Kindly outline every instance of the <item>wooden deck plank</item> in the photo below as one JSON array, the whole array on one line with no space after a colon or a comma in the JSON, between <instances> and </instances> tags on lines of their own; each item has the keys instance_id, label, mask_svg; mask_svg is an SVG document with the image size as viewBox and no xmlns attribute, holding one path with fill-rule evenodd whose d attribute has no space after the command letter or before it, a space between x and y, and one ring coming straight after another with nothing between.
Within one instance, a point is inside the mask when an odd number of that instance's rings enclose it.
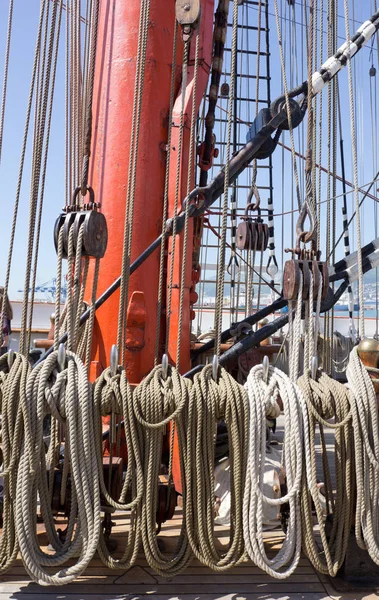
<instances>
[{"instance_id":1,"label":"wooden deck plank","mask_svg":"<svg viewBox=\"0 0 379 600\"><path fill-rule=\"evenodd\" d=\"M232 594L225 593L197 594L192 593L186 594L163 595L158 593L153 595L130 593L121 593L93 594L81 591L72 593L68 587L63 593L55 591L54 593L43 589L38 593L19 592L14 595L0 593L0 600L42 600L65 600L65 598L79 600L183 600L289 600L328 600L332 600L324 592L318 593L291 594L290 596L276 593L272 594L268 593L264 593ZM371 597L365 600L374 600Z\"/></svg>"}]
</instances>

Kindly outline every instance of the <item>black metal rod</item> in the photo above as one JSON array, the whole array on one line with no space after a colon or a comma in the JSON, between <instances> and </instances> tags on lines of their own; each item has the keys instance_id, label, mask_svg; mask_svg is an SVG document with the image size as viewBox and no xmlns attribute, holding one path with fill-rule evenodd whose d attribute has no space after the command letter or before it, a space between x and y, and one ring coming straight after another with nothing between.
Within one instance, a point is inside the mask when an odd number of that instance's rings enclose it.
<instances>
[{"instance_id":1,"label":"black metal rod","mask_svg":"<svg viewBox=\"0 0 379 600\"><path fill-rule=\"evenodd\" d=\"M287 301L283 298L279 298L270 305L260 310L239 322L238 321L238 325L245 323L251 325L253 325L257 323L261 320L273 313L282 309L287 305ZM191 358L195 359L202 354L213 348L215 343L214 339L209 340L209 341L202 345L202 347L191 352ZM225 342L232 337L231 329L230 328L221 333L221 343Z\"/></svg>"}]
</instances>

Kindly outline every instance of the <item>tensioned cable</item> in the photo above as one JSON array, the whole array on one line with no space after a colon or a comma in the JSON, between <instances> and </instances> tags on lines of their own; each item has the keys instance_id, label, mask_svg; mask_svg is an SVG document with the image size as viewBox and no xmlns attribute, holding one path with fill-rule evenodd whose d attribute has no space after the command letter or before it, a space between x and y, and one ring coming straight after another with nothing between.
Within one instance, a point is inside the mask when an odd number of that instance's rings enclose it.
<instances>
[{"instance_id":1,"label":"tensioned cable","mask_svg":"<svg viewBox=\"0 0 379 600\"><path fill-rule=\"evenodd\" d=\"M233 108L235 89L234 83L236 75L236 63L235 58L237 50L238 10L238 3L234 1L233 10L233 23L231 51L231 71L229 95L228 108L228 119L225 158L225 172L224 193L222 215L222 237L220 247L220 251L217 281L217 298L215 316L215 346L217 357L220 355L220 350L222 323L222 314L224 294L225 264L228 202L229 196L229 170L232 128Z\"/></svg>"},{"instance_id":2,"label":"tensioned cable","mask_svg":"<svg viewBox=\"0 0 379 600\"><path fill-rule=\"evenodd\" d=\"M356 143L355 118L353 90L351 56L347 58L348 75L349 99L352 150L353 156L353 177L355 197L356 217L357 244L358 260L358 271L359 275L358 284L360 328L360 336L364 339L365 333L364 296L363 277L363 271L361 249L361 229L360 210L358 186L357 148ZM349 13L348 0L344 0L345 26L348 50L351 44L350 38Z\"/></svg>"},{"instance_id":3,"label":"tensioned cable","mask_svg":"<svg viewBox=\"0 0 379 600\"><path fill-rule=\"evenodd\" d=\"M41 2L38 29L37 33L35 51L29 95L27 107L25 124L18 175L17 187L16 191L11 231L6 271L4 286L4 297L7 297L9 284L14 245L15 235L18 216L21 187L23 177L26 148L28 139L30 119L34 93L41 40L44 16L46 7L45 2ZM0 329L2 332L4 319L4 312L1 313L0 320Z\"/></svg>"},{"instance_id":4,"label":"tensioned cable","mask_svg":"<svg viewBox=\"0 0 379 600\"><path fill-rule=\"evenodd\" d=\"M8 21L6 39L5 59L4 70L2 93L0 109L0 164L1 162L3 135L4 121L6 102L7 89L10 48L12 27L13 11L13 0L9 0L9 6Z\"/></svg>"}]
</instances>

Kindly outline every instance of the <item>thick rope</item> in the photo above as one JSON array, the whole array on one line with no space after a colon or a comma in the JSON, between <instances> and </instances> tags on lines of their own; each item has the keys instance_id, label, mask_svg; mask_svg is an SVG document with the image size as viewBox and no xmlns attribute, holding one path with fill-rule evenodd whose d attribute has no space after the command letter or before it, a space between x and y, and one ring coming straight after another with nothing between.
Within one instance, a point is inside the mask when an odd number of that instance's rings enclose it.
<instances>
[{"instance_id":1,"label":"thick rope","mask_svg":"<svg viewBox=\"0 0 379 600\"><path fill-rule=\"evenodd\" d=\"M297 383L303 393L305 401L303 405L305 464L304 482L301 489L301 507L303 542L303 549L315 568L320 572L332 576L336 576L344 561L353 517L355 480L354 473L354 447L352 418L348 391L346 387L322 373L317 380L313 380L308 369ZM317 477L316 446L316 428L318 424L321 440L327 512L326 521L323 514ZM330 428L334 431L334 458L336 478L334 495L326 448L325 427ZM315 509L322 546L321 550L318 545L314 525L312 502ZM328 532L328 525L332 518L332 523Z\"/></svg>"},{"instance_id":2,"label":"thick rope","mask_svg":"<svg viewBox=\"0 0 379 600\"><path fill-rule=\"evenodd\" d=\"M355 450L356 474L356 489L355 532L358 545L363 549L367 549L370 556L375 563L379 565L379 428L377 402L375 390L368 374L358 355L357 346L351 351L348 367L346 372L350 390L350 400L353 419Z\"/></svg>"},{"instance_id":3,"label":"thick rope","mask_svg":"<svg viewBox=\"0 0 379 600\"><path fill-rule=\"evenodd\" d=\"M299 562L301 550L301 522L299 493L301 488L303 456L303 429L302 420L303 398L300 389L279 369L270 366L267 384L264 380L263 365L257 365L251 370L245 385L249 399L250 411L248 446L248 459L243 512L244 538L248 554L255 564L271 576L277 579L287 578L294 572ZM287 482L287 494L278 499L266 497L263 487L265 464L267 449L267 417L276 418L280 413L278 402L279 396L283 404L285 424L283 447L283 462L285 466ZM288 502L290 507L288 526L282 546L276 556L270 559L265 552L263 534L263 507L265 503L278 507Z\"/></svg>"},{"instance_id":4,"label":"thick rope","mask_svg":"<svg viewBox=\"0 0 379 600\"><path fill-rule=\"evenodd\" d=\"M188 538L196 558L213 570L221 572L231 568L245 559L242 515L247 459L246 439L248 434L248 404L246 392L224 369L220 369L217 384L212 375L213 367L209 365L196 375L190 395L187 436L187 450L185 475L187 490L187 499L185 512ZM214 477L217 424L220 420L225 421L228 431L228 436L230 467L230 486L232 523L228 548L220 552L214 536L214 518L215 484Z\"/></svg>"},{"instance_id":5,"label":"thick rope","mask_svg":"<svg viewBox=\"0 0 379 600\"><path fill-rule=\"evenodd\" d=\"M0 541L0 573L6 572L17 558L19 546L16 534L16 495L17 473L23 439L23 421L22 406L24 401L26 380L31 368L27 361L21 354L16 354L10 371L8 363L8 354L0 358L0 390L1 412L1 434L2 454L3 476L4 484L2 514L3 522L2 533Z\"/></svg>"},{"instance_id":6,"label":"thick rope","mask_svg":"<svg viewBox=\"0 0 379 600\"><path fill-rule=\"evenodd\" d=\"M141 509L144 487L141 459L141 442L133 409L132 391L126 377L126 372L122 367L118 367L117 373L112 374L109 368L104 371L95 383L94 392L95 413L97 434L96 454L101 493L109 506L117 510L121 510L129 514L129 528L125 548L121 558L112 557L107 547L105 536L101 530L98 551L101 559L109 568L118 569L128 569L134 564L137 557L141 541ZM104 480L103 465L102 424L101 417L111 414L124 419L125 435L125 441L128 453L128 459L127 470L120 497L116 499L111 496ZM111 427L111 453L116 442L113 438L113 432ZM128 494L131 494L131 499L127 502Z\"/></svg>"},{"instance_id":7,"label":"thick rope","mask_svg":"<svg viewBox=\"0 0 379 600\"><path fill-rule=\"evenodd\" d=\"M186 421L186 414L190 385L190 381L182 377L176 369L170 366L165 380L160 366L156 366L151 372L136 388L133 395L133 401L135 417L139 424L139 437L141 461L143 466L144 490L142 509L141 525L143 546L146 559L151 567L159 574L164 577L173 577L185 569L192 557L187 535L186 501L187 497L186 488L186 481L184 480L186 443L185 438L187 428ZM159 549L156 531L156 514L158 503L158 485L161 466L162 448L163 437L170 422L174 424L178 436L180 459L180 465L182 476L183 518L180 533L174 553L168 557ZM175 492L169 489L168 494Z\"/></svg>"},{"instance_id":8,"label":"thick rope","mask_svg":"<svg viewBox=\"0 0 379 600\"><path fill-rule=\"evenodd\" d=\"M60 372L57 362L58 353L54 352L42 363L34 369L28 379L23 409L25 424L25 441L22 449L17 479L16 508L17 533L22 557L26 569L31 578L41 585L60 585L70 583L85 570L95 553L99 538L101 522L100 513L100 493L98 477L94 476L97 470L95 446L95 433L92 394L85 367L78 357L71 352L67 352L67 368ZM65 465L69 471L71 483L71 507L65 541L61 541L55 528L50 501L48 474L43 437L43 423L45 415L49 414L65 427ZM48 541L55 550L55 554L47 554L40 547L36 529L37 500L39 495ZM74 565L61 568L52 576L45 567L59 567L69 559L78 555L77 561ZM62 487L66 480L62 475Z\"/></svg>"}]
</instances>

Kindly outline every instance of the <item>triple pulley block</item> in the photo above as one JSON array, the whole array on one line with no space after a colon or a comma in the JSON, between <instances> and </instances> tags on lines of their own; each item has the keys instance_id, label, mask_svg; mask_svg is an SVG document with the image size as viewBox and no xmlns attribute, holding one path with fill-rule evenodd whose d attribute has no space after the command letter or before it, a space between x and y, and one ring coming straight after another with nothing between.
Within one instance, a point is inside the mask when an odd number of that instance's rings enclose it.
<instances>
[{"instance_id":1,"label":"triple pulley block","mask_svg":"<svg viewBox=\"0 0 379 600\"><path fill-rule=\"evenodd\" d=\"M264 223L261 216L260 203L260 198L258 190L256 186L252 186L248 199L248 203L245 210L245 215L241 217L242 221L237 227L236 238L236 245L239 250L248 250L262 252L266 250L268 245L269 233L268 225ZM254 203L250 201L254 195L256 198L256 202ZM253 217L251 213L257 210L257 216Z\"/></svg>"},{"instance_id":2,"label":"triple pulley block","mask_svg":"<svg viewBox=\"0 0 379 600\"><path fill-rule=\"evenodd\" d=\"M329 273L327 263L320 261L321 252L317 249L316 230L316 223L314 214L307 201L305 201L299 215L296 227L296 232L297 236L296 247L292 249L286 249L286 252L292 252L293 259L285 262L283 276L283 295L286 300L297 300L302 279L302 300L306 300L309 298L311 285L312 284L314 301L317 300L321 285L321 301L325 301L327 297L329 286ZM304 231L304 224L307 217L310 222L310 227L309 231ZM304 244L311 243L311 247L308 250Z\"/></svg>"},{"instance_id":3,"label":"triple pulley block","mask_svg":"<svg viewBox=\"0 0 379 600\"><path fill-rule=\"evenodd\" d=\"M83 224L83 232L81 253L83 257L103 258L107 247L108 235L106 220L104 215L98 211L99 204L95 203L93 188L88 187L90 202L81 206L77 202L79 193L81 188L77 187L74 193L72 205L64 209L66 212L60 215L55 222L54 231L54 242L57 253L60 231L63 227L63 258L67 258L69 250L69 237L73 229L73 242L74 252L77 252L79 232Z\"/></svg>"}]
</instances>

